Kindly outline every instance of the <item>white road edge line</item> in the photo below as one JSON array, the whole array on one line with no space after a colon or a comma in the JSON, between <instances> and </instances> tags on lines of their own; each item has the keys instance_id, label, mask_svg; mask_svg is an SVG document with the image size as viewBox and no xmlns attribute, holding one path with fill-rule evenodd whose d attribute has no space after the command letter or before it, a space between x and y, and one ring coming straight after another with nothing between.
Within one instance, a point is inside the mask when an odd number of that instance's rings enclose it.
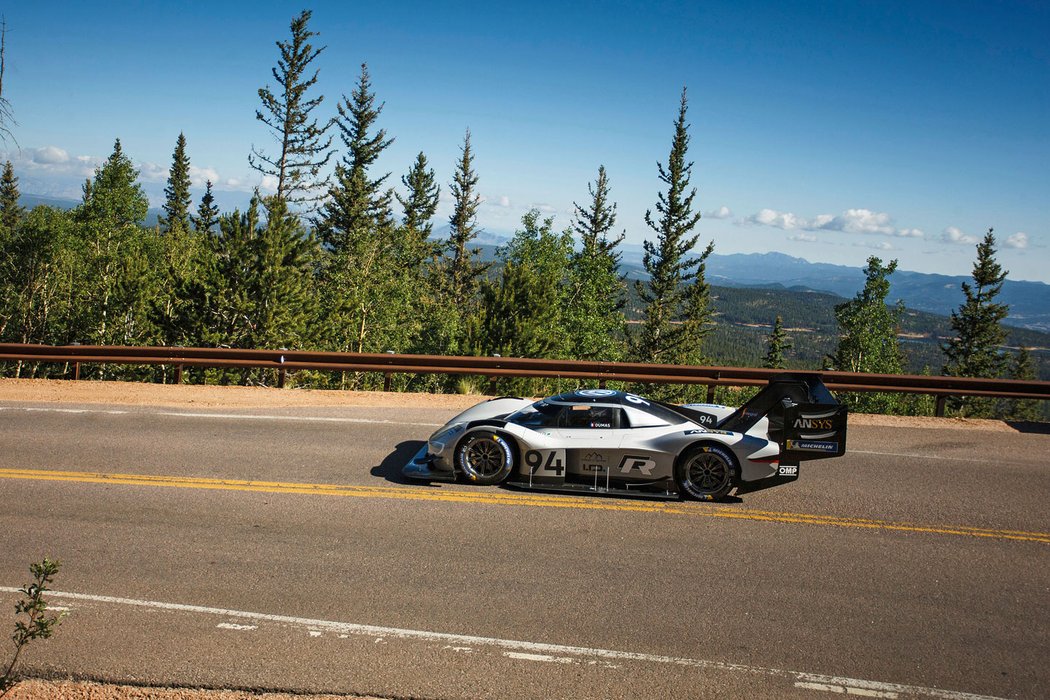
<instances>
[{"instance_id":1,"label":"white road edge line","mask_svg":"<svg viewBox=\"0 0 1050 700\"><path fill-rule=\"evenodd\" d=\"M709 670L732 671L786 678L796 682L841 687L852 694L905 694L937 698L941 700L1001 700L995 697L947 690L738 664L660 655L516 640L397 628L234 610L193 605L58 591L48 591L47 597L173 611L206 614L253 621L262 621L304 627L311 631L322 631L379 637L392 637L433 642L456 646L489 646L526 654L562 657L570 656L612 660L667 664ZM20 593L19 588L0 586L0 593Z\"/></svg>"},{"instance_id":2,"label":"white road edge line","mask_svg":"<svg viewBox=\"0 0 1050 700\"><path fill-rule=\"evenodd\" d=\"M988 459L982 459L959 457L934 455L926 454L899 453L865 450L852 450L847 450L847 454L860 454L906 458L922 459L984 463L990 462ZM997 464L1003 464L1001 461Z\"/></svg>"},{"instance_id":3,"label":"white road edge line","mask_svg":"<svg viewBox=\"0 0 1050 700\"><path fill-rule=\"evenodd\" d=\"M134 415L143 415L188 418L287 421L308 422L372 424L429 427L440 427L445 424L418 422L396 421L390 420L340 417L296 416L217 413L178 412L172 411L142 411L138 412L94 409L73 409L30 407L14 407L0 406L0 411L42 412L78 414Z\"/></svg>"}]
</instances>

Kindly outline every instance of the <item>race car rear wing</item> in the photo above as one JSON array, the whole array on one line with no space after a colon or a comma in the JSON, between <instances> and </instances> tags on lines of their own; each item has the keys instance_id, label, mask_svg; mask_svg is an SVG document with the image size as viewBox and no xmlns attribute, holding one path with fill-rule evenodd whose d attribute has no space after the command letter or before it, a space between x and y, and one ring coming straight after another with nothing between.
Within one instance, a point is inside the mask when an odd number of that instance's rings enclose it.
<instances>
[{"instance_id":1,"label":"race car rear wing","mask_svg":"<svg viewBox=\"0 0 1050 700\"><path fill-rule=\"evenodd\" d=\"M781 448L781 463L796 463L800 461L836 457L845 454L848 408L839 403L825 386L818 374L791 373L775 377L749 401L714 427L744 434L764 417L768 418L768 438L779 443Z\"/></svg>"}]
</instances>

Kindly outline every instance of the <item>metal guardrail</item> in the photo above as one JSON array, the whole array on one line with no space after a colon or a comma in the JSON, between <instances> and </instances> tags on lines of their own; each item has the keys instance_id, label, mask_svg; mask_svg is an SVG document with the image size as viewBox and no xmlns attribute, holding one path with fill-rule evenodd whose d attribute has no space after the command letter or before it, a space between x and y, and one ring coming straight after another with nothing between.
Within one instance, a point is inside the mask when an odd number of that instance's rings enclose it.
<instances>
[{"instance_id":1,"label":"metal guardrail","mask_svg":"<svg viewBox=\"0 0 1050 700\"><path fill-rule=\"evenodd\" d=\"M521 358L348 353L276 350L257 350L213 348L0 344L0 361L39 363L73 363L75 379L82 364L170 365L176 367L176 381L181 382L182 367L249 368L272 369L278 371L278 386L283 387L287 372L297 370L384 373L388 390L391 376L398 373L423 374L464 374L498 377L558 378L597 381L600 386L609 381L648 383L698 384L708 386L708 400L712 401L715 388L721 386L759 386L785 370L756 368L664 365L618 362L553 360ZM893 375L822 371L820 376L832 391L910 393L937 396L936 415L943 415L946 397L960 396L1050 400L1050 382L1038 381L910 375Z\"/></svg>"}]
</instances>

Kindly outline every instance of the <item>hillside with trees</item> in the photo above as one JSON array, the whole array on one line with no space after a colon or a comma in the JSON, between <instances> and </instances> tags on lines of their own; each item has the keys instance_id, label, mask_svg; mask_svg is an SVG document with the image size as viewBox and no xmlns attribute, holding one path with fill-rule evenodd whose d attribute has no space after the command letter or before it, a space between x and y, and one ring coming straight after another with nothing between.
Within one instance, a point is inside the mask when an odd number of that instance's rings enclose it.
<instances>
[{"instance_id":1,"label":"hillside with trees","mask_svg":"<svg viewBox=\"0 0 1050 700\"><path fill-rule=\"evenodd\" d=\"M105 162L84 183L82 201L67 211L43 203L26 210L20 203L18 175L8 162L0 178L0 341L43 344L150 345L483 355L781 367L894 373L923 372L968 376L1046 378L1048 334L1002 326L1011 311L999 296L1008 274L996 264L992 230L978 248L972 281L960 285L957 310L949 319L904 308L890 294L897 262L869 258L862 289L851 299L820 292L713 286L708 267L715 245L700 245L698 191L692 184L687 91L682 90L667 156L655 168L660 187L644 219L651 237L644 242L640 269L623 265L623 231L617 225L614 176L601 164L569 223L527 211L514 235L497 248L482 250L477 213L481 198L470 129L466 127L449 183L440 183L426 154L420 151L399 179L376 169L380 154L394 141L382 125L383 107L365 64L330 120L320 116L322 80L310 64L325 48L311 45L310 12L295 17L270 75L277 86L259 88L256 118L270 141L245 155L258 172L277 184L270 194L257 193L242 210L222 212L215 205L210 181L198 203L190 197L191 137L177 134L162 211L155 225L145 225L149 204L119 138ZM381 386L381 377L304 371L291 378L297 386L368 389ZM194 382L266 384L276 379L270 371L208 369L187 373ZM172 381L171 369L97 366L90 371L97 378ZM452 391L470 388L471 378L398 377L399 390ZM928 411L926 404L860 395L848 399L856 409L901 412ZM13 363L0 369L6 376L69 376L70 367ZM485 387L533 395L564 387L542 380L506 380ZM958 403L954 410L965 415L1017 414L1019 407L986 402ZM696 387L654 386L635 388L672 401L700 397ZM446 236L434 237L436 205L444 185L452 201Z\"/></svg>"}]
</instances>

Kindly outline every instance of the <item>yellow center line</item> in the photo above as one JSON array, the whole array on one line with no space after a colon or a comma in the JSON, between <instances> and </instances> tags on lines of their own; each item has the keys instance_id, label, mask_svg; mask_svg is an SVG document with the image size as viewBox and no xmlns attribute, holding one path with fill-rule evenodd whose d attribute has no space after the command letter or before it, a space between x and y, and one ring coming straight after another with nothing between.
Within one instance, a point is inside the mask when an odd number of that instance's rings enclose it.
<instances>
[{"instance_id":1,"label":"yellow center line","mask_svg":"<svg viewBox=\"0 0 1050 700\"><path fill-rule=\"evenodd\" d=\"M769 511L696 503L640 501L499 491L483 492L445 488L439 489L403 486L370 486L241 480L198 477L20 469L0 469L0 479L34 480L236 491L444 502L648 513L693 517L716 518L944 535L949 535L1050 544L1050 533L950 525L929 525L830 515Z\"/></svg>"}]
</instances>

